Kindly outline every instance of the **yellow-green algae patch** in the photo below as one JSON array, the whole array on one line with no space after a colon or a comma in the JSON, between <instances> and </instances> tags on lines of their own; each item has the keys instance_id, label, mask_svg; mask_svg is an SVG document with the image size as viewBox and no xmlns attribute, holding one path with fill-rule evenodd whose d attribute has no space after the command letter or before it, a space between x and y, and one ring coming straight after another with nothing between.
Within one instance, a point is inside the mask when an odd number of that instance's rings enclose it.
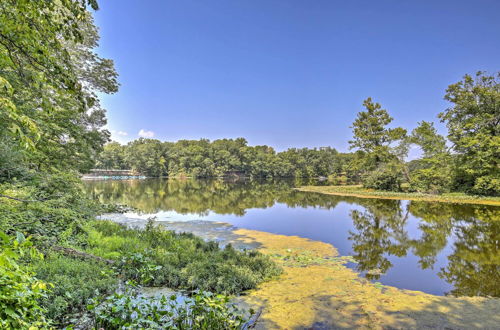
<instances>
[{"instance_id":1,"label":"yellow-green algae patch","mask_svg":"<svg viewBox=\"0 0 500 330\"><path fill-rule=\"evenodd\" d=\"M405 193L380 191L364 188L358 185L354 185L350 186L304 186L293 189L304 192L312 192L330 195L356 197L360 198L377 199L408 200L451 203L476 204L496 206L500 206L500 197L482 197L458 194L448 194L436 195L416 193Z\"/></svg>"},{"instance_id":2,"label":"yellow-green algae patch","mask_svg":"<svg viewBox=\"0 0 500 330\"><path fill-rule=\"evenodd\" d=\"M267 329L297 329L301 328L330 329L334 328L407 329L425 328L448 329L498 329L500 325L500 300L495 298L469 297L452 297L436 296L416 291L403 290L371 283L361 278L359 274L343 265L343 258L339 258L336 250L332 245L294 236L286 236L244 229L235 230L239 241L259 243L261 252L269 255L283 266L284 272L279 278L262 284L255 290L250 291L241 298L243 304L258 308L262 307L263 311L256 328Z\"/></svg>"}]
</instances>

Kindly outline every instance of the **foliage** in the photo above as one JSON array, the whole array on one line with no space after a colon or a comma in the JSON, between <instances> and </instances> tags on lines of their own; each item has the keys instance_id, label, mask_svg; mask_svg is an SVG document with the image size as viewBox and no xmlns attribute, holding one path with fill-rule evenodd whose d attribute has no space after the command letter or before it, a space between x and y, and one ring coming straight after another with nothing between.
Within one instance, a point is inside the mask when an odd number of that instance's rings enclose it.
<instances>
[{"instance_id":1,"label":"foliage","mask_svg":"<svg viewBox=\"0 0 500 330\"><path fill-rule=\"evenodd\" d=\"M463 80L449 86L446 92L445 99L453 104L438 116L446 123L448 130L448 138L453 144L453 150L457 153L454 178L455 189L485 195L500 195L500 107L500 73L489 75L483 72L478 72L475 76L465 75Z\"/></svg>"},{"instance_id":2,"label":"foliage","mask_svg":"<svg viewBox=\"0 0 500 330\"><path fill-rule=\"evenodd\" d=\"M367 153L366 155L367 161L372 162L368 165L375 168L382 162L392 159L395 151L391 149L392 144L397 141L402 140L406 134L406 130L399 127L390 129L386 127L393 119L384 108L382 110L380 103L374 103L370 97L362 103L366 110L358 113L352 127L353 131L354 139L349 142L351 148L357 148Z\"/></svg>"},{"instance_id":3,"label":"foliage","mask_svg":"<svg viewBox=\"0 0 500 330\"><path fill-rule=\"evenodd\" d=\"M0 253L0 302L4 308L0 311L1 326L14 328L43 327L48 325L48 318L52 318L57 326L67 325L71 317L80 312L86 299L110 293L118 282L111 268L88 260L79 260L54 253L54 248L90 249L89 245L98 231L91 228L96 214L109 207L102 206L85 196L77 175L91 168L97 155L110 137L106 128L105 110L99 104L98 93L115 93L118 88L117 75L111 60L101 58L95 51L99 38L91 13L87 9L97 9L96 0L44 1L8 0L0 2L0 199L0 229L9 234L20 232L31 235L33 243L48 257L43 262L34 260L34 251L29 259L23 243L2 234L2 249ZM264 257L227 249L223 252L209 244L194 238L174 235L159 241L179 247L174 252L180 254L181 245L191 248L191 253L176 259L175 254L163 254L162 247L153 245L143 258L137 247L119 251L105 251L116 253L117 267L124 275L146 283L164 267L150 264L150 261L170 267L160 279L166 280L173 269L175 279L180 278L192 288L201 287L201 279L189 279L195 270L181 272L184 266L198 263L196 271L205 270L204 258L219 256L216 265L220 266L226 257L236 269L218 277L223 283L218 287L221 291L236 292L257 283L270 275L264 268L274 266ZM131 148L137 155L145 154L155 162L133 165L142 169L146 166L153 175L161 175L168 165L162 157L163 145L151 149L140 141ZM198 157L201 166L192 169L195 175L208 175L209 164ZM35 278L32 270L42 279L55 284L54 289L45 294L45 284ZM236 272L245 273L245 283L229 284L229 280L244 278ZM111 157L111 163L121 160ZM139 234L135 230L130 236Z\"/></svg>"},{"instance_id":4,"label":"foliage","mask_svg":"<svg viewBox=\"0 0 500 330\"><path fill-rule=\"evenodd\" d=\"M123 294L117 293L101 301L96 300L88 307L93 311L95 327L109 329L136 329L140 328L159 329L240 329L245 321L243 314L235 305L229 303L228 297L220 295L215 295L208 292L196 292L192 297L184 298L181 302L177 296L146 297L140 296L131 289Z\"/></svg>"},{"instance_id":5,"label":"foliage","mask_svg":"<svg viewBox=\"0 0 500 330\"><path fill-rule=\"evenodd\" d=\"M52 283L53 287L40 301L41 306L46 310L46 314L48 318L52 319L55 325L63 326L72 322L79 317L81 313L85 311L88 300L93 298L102 297L113 293L117 286L116 276L113 270L108 266L102 263L86 260L81 260L69 257L52 252L45 257L43 261L33 263L32 268L40 279Z\"/></svg>"},{"instance_id":6,"label":"foliage","mask_svg":"<svg viewBox=\"0 0 500 330\"><path fill-rule=\"evenodd\" d=\"M87 228L89 235L89 244L86 251L95 255L119 261L117 269L126 279L130 279L142 284L192 290L198 289L227 294L234 294L249 289L255 288L257 284L273 276L280 274L281 270L267 257L255 251L238 251L227 245L222 251L216 242L206 242L191 234L178 234L158 228L150 223L145 230L129 229L116 223L105 221L99 221L88 224Z\"/></svg>"},{"instance_id":7,"label":"foliage","mask_svg":"<svg viewBox=\"0 0 500 330\"><path fill-rule=\"evenodd\" d=\"M0 307L0 327L7 329L23 329L43 327L48 326L49 323L45 316L45 311L39 304L39 300L45 297L47 287L46 283L37 279L32 272L28 270L19 263L21 258L29 258L34 259L42 257L38 251L33 247L30 241L25 239L20 232L15 239L0 231Z\"/></svg>"},{"instance_id":8,"label":"foliage","mask_svg":"<svg viewBox=\"0 0 500 330\"><path fill-rule=\"evenodd\" d=\"M369 188L399 191L402 183L408 184L412 191L437 194L452 190L484 195L497 196L500 192L500 164L498 163L500 146L499 128L500 118L500 86L499 81L500 73L489 75L483 72L478 72L475 77L466 74L461 82L450 85L446 91L445 99L452 103L451 107L439 114L439 118L447 124L449 141L453 144L453 155L448 149L446 139L437 133L433 123L422 121L412 132L410 136L406 136L406 130L402 128L385 128L392 122L392 118L380 105L369 98L364 101L365 111L359 112L352 126L354 138L350 142L351 148L355 148L364 153L352 159L350 164L351 168L360 173L363 184ZM419 145L423 153L422 158L406 163L405 159L411 144Z\"/></svg>"},{"instance_id":9,"label":"foliage","mask_svg":"<svg viewBox=\"0 0 500 330\"><path fill-rule=\"evenodd\" d=\"M446 145L446 139L437 133L433 123L422 121L417 128L413 130L409 138L410 142L419 146L423 153L422 158L414 161L410 167L411 172L410 179L410 186L412 191L431 193L442 193L450 190L452 178L452 155L450 154Z\"/></svg>"},{"instance_id":10,"label":"foliage","mask_svg":"<svg viewBox=\"0 0 500 330\"><path fill-rule=\"evenodd\" d=\"M0 144L12 148L14 152L24 153L25 162L38 169L50 170L54 168L75 168L81 170L88 169L92 162L92 158L109 136L109 132L102 129L105 123L104 112L97 99L96 92L112 93L116 91L118 86L112 61L100 58L93 50L97 45L98 35L90 14L87 10L87 5L97 8L95 0L59 1L21 1L7 0L0 3ZM15 141L15 144L3 141ZM29 148L28 154L23 152Z\"/></svg>"},{"instance_id":11,"label":"foliage","mask_svg":"<svg viewBox=\"0 0 500 330\"><path fill-rule=\"evenodd\" d=\"M190 140L181 140L174 143L170 142L161 142L159 140L139 138L123 146L115 142L107 144L97 158L97 167L109 169L131 169L150 177L159 177L163 176L178 177L188 176L202 178L228 176L241 176L259 178L284 177L314 177L345 174L347 167L347 157L332 148L311 149L305 148L299 149L293 148L277 153L273 148L266 146L249 146L244 138L215 140L211 142L205 138L198 141Z\"/></svg>"},{"instance_id":12,"label":"foliage","mask_svg":"<svg viewBox=\"0 0 500 330\"><path fill-rule=\"evenodd\" d=\"M367 110L359 112L352 126L354 139L349 142L351 149L356 148L364 154L357 154L362 157L358 159L354 159L352 165L362 173L362 181L365 187L383 190L394 190L399 191L401 188L403 170L404 165L403 160L406 154L407 150L405 142L406 130L400 127L394 128L387 128L386 126L391 123L393 119L384 108L382 110L380 103L374 103L370 97L364 101L363 105ZM399 141L399 147L393 144Z\"/></svg>"},{"instance_id":13,"label":"foliage","mask_svg":"<svg viewBox=\"0 0 500 330\"><path fill-rule=\"evenodd\" d=\"M379 167L372 171L363 179L363 183L366 188L368 188L386 191L401 191L401 185L403 181L403 174L401 168L401 164L394 162L390 162L390 163L379 165Z\"/></svg>"},{"instance_id":14,"label":"foliage","mask_svg":"<svg viewBox=\"0 0 500 330\"><path fill-rule=\"evenodd\" d=\"M27 202L2 198L0 205L0 225L6 232L21 231L34 237L34 241L42 248L49 247L54 244L76 244L85 239L82 235L82 224L95 216L102 208L86 196L78 179L70 174L41 174L33 177L27 182L14 185L10 184L0 185L0 194L11 196Z\"/></svg>"}]
</instances>

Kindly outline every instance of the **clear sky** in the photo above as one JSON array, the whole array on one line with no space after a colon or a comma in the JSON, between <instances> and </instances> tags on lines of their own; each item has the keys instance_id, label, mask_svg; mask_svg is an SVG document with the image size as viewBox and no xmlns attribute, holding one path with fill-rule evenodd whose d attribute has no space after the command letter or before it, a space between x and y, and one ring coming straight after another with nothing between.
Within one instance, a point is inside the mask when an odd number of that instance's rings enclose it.
<instances>
[{"instance_id":1,"label":"clear sky","mask_svg":"<svg viewBox=\"0 0 500 330\"><path fill-rule=\"evenodd\" d=\"M443 97L446 87L459 80L464 74L484 70L491 72L500 71L500 0L391 0L342 1L328 0L173 0L100 0L100 9L95 15L101 36L99 54L114 59L120 77L121 89L116 95L102 97L108 112L108 124L114 139L123 142L142 136L151 136L163 140L246 137L251 145L266 144L281 150L291 147L332 146L346 152L351 134L350 126L366 97L370 96L383 105L395 119L394 124L412 129L419 120L437 121L436 115L448 106ZM439 124L440 132L445 133L443 125Z\"/></svg>"}]
</instances>

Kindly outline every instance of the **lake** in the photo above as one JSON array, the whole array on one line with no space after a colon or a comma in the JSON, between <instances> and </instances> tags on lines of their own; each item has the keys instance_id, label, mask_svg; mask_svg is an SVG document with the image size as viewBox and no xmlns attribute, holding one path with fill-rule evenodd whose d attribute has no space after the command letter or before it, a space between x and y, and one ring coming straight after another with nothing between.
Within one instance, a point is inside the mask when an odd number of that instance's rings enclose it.
<instances>
[{"instance_id":1,"label":"lake","mask_svg":"<svg viewBox=\"0 0 500 330\"><path fill-rule=\"evenodd\" d=\"M255 180L199 180L148 179L144 180L118 180L86 181L85 186L88 193L106 203L121 203L137 208L138 212L128 212L126 216L145 219L155 217L160 221L220 221L242 228L264 231L284 235L295 235L332 244L336 247L340 255L353 257L356 263L347 264L372 281L405 289L422 291L436 295L475 296L500 296L500 207L495 206L378 199L368 199L295 191L292 187L312 183L292 180L263 181Z\"/></svg>"}]
</instances>

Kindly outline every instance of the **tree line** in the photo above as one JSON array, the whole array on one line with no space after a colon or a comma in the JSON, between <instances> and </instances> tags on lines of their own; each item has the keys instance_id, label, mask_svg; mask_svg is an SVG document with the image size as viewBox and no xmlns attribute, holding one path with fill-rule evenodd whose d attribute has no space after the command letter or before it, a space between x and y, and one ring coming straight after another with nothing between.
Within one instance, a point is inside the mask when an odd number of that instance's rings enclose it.
<instances>
[{"instance_id":1,"label":"tree line","mask_svg":"<svg viewBox=\"0 0 500 330\"><path fill-rule=\"evenodd\" d=\"M148 176L194 177L201 178L233 175L259 178L294 177L311 177L326 176L334 174L340 175L348 170L347 166L352 155L339 152L332 148L292 148L282 152L277 152L271 147L266 145L258 146L249 146L245 138L229 139L222 139L211 141L207 139L195 140L182 140L175 142L164 142L154 139L141 138L124 145L114 142L107 144L97 160L96 167L110 169L132 169Z\"/></svg>"},{"instance_id":2,"label":"tree line","mask_svg":"<svg viewBox=\"0 0 500 330\"><path fill-rule=\"evenodd\" d=\"M263 178L292 177L327 177L334 184L361 184L365 187L382 190L430 193L459 192L496 196L500 194L500 137L500 72L495 75L478 72L475 76L465 75L463 80L449 86L444 97L452 105L438 116L448 129L447 137L440 135L432 122L422 121L411 131L401 127L390 127L393 119L381 105L368 98L363 102L364 110L359 112L352 125L353 137L349 142L352 152L342 153L331 147L292 149L277 153L271 146L249 146L245 138L210 140L182 140L175 142L164 142L154 139L139 138L124 145L114 142L107 144L96 160L96 167L108 169L133 169L147 176L192 177L216 177L235 175ZM418 147L421 151L421 158L408 161L408 153L411 147Z\"/></svg>"},{"instance_id":3,"label":"tree line","mask_svg":"<svg viewBox=\"0 0 500 330\"><path fill-rule=\"evenodd\" d=\"M370 98L364 101L365 111L359 112L353 124L353 139L349 141L351 148L356 149L360 156L352 165L359 170L361 181L365 187L384 190L399 191L407 190L421 192L439 193L452 191L495 196L500 195L500 72L494 75L489 75L484 72L477 72L475 76L465 75L463 80L449 86L444 97L450 103L450 107L438 114L438 118L445 124L448 130L447 137L439 135L432 122L421 121L410 133L402 127L388 128L393 119L388 112ZM405 162L410 146L418 146L422 152L421 158Z\"/></svg>"}]
</instances>

